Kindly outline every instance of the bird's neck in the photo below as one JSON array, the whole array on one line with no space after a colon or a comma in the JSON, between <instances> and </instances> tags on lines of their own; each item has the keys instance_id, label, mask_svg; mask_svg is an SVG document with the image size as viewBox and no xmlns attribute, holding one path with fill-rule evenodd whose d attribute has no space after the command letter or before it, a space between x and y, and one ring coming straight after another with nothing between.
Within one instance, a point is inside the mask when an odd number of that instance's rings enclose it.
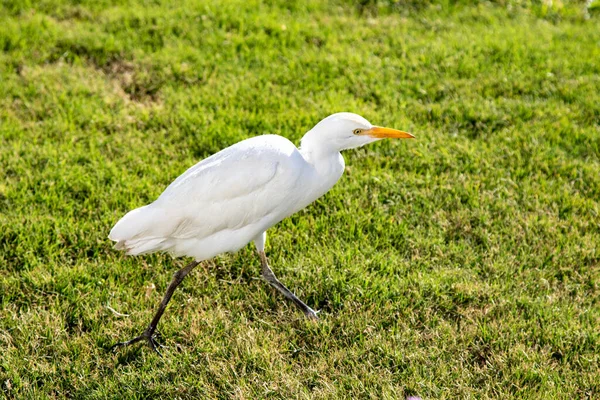
<instances>
[{"instance_id":1,"label":"bird's neck","mask_svg":"<svg viewBox=\"0 0 600 400\"><path fill-rule=\"evenodd\" d=\"M303 139L300 152L307 163L311 165L314 173L314 177L318 182L318 186L326 191L332 187L342 175L345 167L345 163L343 157L338 149L324 147L318 144L314 145L310 141L308 142Z\"/></svg>"},{"instance_id":2,"label":"bird's neck","mask_svg":"<svg viewBox=\"0 0 600 400\"><path fill-rule=\"evenodd\" d=\"M340 153L340 149L338 148L330 141L323 140L323 133L317 130L312 129L303 136L301 140L300 151L306 160L310 162L318 162L326 159L337 158Z\"/></svg>"}]
</instances>

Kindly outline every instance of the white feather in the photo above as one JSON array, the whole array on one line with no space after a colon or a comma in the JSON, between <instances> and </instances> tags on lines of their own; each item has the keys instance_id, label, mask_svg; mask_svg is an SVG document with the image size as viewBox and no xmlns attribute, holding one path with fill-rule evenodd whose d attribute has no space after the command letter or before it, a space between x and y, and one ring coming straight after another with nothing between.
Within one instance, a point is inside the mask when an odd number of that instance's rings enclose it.
<instances>
[{"instance_id":1,"label":"white feather","mask_svg":"<svg viewBox=\"0 0 600 400\"><path fill-rule=\"evenodd\" d=\"M206 259L223 252L236 251L269 227L294 212L290 204L304 204L307 193L296 190L312 177L309 171L299 168L305 161L294 145L286 139L275 135L266 135L245 140L223 150L191 167L168 187L155 202L129 212L111 230L109 238L117 243L116 247L126 250L128 254L134 255L157 251L168 251L177 256L190 255L200 259Z\"/></svg>"}]
</instances>

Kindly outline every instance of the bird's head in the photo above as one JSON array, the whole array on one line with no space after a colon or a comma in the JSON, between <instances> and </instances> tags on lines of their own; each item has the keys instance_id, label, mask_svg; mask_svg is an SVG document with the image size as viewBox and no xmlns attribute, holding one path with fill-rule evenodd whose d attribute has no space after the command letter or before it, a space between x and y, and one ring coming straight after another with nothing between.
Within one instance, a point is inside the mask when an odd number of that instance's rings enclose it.
<instances>
[{"instance_id":1,"label":"bird's head","mask_svg":"<svg viewBox=\"0 0 600 400\"><path fill-rule=\"evenodd\" d=\"M310 147L315 150L328 150L339 151L358 147L386 138L415 138L412 134L402 131L394 129L375 126L364 118L356 114L344 112L331 115L322 120L303 137L301 143L302 148Z\"/></svg>"}]
</instances>

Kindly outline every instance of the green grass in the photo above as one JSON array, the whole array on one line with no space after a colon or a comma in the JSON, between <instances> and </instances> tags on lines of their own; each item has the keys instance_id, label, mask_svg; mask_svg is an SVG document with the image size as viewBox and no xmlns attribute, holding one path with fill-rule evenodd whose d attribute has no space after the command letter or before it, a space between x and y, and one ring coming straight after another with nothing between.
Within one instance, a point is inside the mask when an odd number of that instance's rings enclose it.
<instances>
[{"instance_id":1,"label":"green grass","mask_svg":"<svg viewBox=\"0 0 600 400\"><path fill-rule=\"evenodd\" d=\"M569 1L421 2L218 1L71 1L8 1L0 7L0 389L7 398L401 398L412 394L427 398L600 398L600 36L598 6ZM161 359L144 345L110 354L108 346L138 334L150 320L172 274L186 261L158 255L129 258L114 250L106 235L123 213L154 200L171 180L197 161L244 138L267 133L281 134L295 141L324 116L339 111L357 112L373 123L412 131L418 140L379 143L345 154L348 171L333 190L314 204L269 230L268 254L277 275L312 307L323 310L320 323L312 324L260 279L260 264L251 245L234 255L223 255L199 267L177 291L159 327L166 349ZM119 318L107 306L130 315Z\"/></svg>"}]
</instances>

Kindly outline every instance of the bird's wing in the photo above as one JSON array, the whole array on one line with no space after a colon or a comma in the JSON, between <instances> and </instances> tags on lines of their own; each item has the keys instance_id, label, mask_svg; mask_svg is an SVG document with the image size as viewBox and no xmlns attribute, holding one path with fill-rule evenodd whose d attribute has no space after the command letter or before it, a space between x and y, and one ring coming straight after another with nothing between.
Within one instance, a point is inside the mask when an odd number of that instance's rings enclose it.
<instances>
[{"instance_id":1,"label":"bird's wing","mask_svg":"<svg viewBox=\"0 0 600 400\"><path fill-rule=\"evenodd\" d=\"M201 238L226 229L234 230L244 226L260 223L263 219L282 212L290 206L298 192L295 188L302 173L298 152L291 142L279 137L267 138L263 136L238 143L202 161L191 168L174 181L152 205L163 213L168 223L148 235L182 239L194 237Z\"/></svg>"}]
</instances>

